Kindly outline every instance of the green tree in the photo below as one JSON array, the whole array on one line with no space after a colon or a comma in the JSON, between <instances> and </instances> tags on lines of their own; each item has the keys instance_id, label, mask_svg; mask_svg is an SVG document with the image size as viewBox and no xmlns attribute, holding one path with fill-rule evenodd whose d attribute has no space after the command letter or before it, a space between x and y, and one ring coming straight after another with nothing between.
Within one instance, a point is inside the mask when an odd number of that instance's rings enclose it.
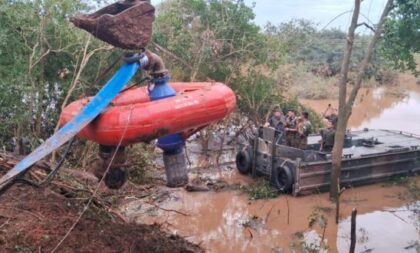
<instances>
[{"instance_id":1,"label":"green tree","mask_svg":"<svg viewBox=\"0 0 420 253\"><path fill-rule=\"evenodd\" d=\"M370 63L376 47L385 33L385 36L393 33L395 27L388 24L407 24L404 28L401 27L396 30L402 29L406 32L399 35L403 37L384 43L391 43L390 47L401 47L402 55L396 56L399 62L409 62L408 67L410 68L415 67L410 62L415 51L414 45L411 40L419 33L419 25L408 25L407 23L417 21L420 15L418 11L414 11L411 9L418 7L418 0L410 0L402 1L388 0L378 23L375 27L375 32L367 48L362 61L359 65L357 75L354 82L354 86L348 94L347 90L348 76L355 37L356 28L360 26L358 22L361 0L355 0L355 6L350 27L349 26L348 36L341 69L339 85L339 111L337 127L332 155L332 169L331 178L330 197L337 200L340 187L339 182L345 133L348 121L351 115L353 105L361 85L363 79L366 75ZM415 40L414 43L419 43ZM392 29L387 31L386 29ZM403 64L402 66L408 66Z\"/></svg>"},{"instance_id":2,"label":"green tree","mask_svg":"<svg viewBox=\"0 0 420 253\"><path fill-rule=\"evenodd\" d=\"M106 56L92 57L91 64L86 65L83 74L77 80L73 79L80 68L85 50L85 46L90 35L73 27L68 21L68 17L78 12L84 12L91 8L82 1L58 0L35 1L25 0L10 1L6 0L0 0L0 74L1 78L0 83L0 115L2 122L0 129L0 142L4 145L14 137L17 147L25 138L33 147L51 134L57 121L61 105L71 84L76 82L81 89L83 84L92 83L97 75L98 66L102 65ZM89 43L88 52L103 45L99 41L95 40ZM83 93L87 90L79 89L77 93Z\"/></svg>"},{"instance_id":3,"label":"green tree","mask_svg":"<svg viewBox=\"0 0 420 253\"><path fill-rule=\"evenodd\" d=\"M394 0L394 7L390 14L390 18L385 23L385 28L384 39L381 46L381 51L386 58L390 60L395 68L403 71L408 70L412 71L415 75L420 73L416 68L417 66L414 56L415 54L420 52L420 0Z\"/></svg>"}]
</instances>

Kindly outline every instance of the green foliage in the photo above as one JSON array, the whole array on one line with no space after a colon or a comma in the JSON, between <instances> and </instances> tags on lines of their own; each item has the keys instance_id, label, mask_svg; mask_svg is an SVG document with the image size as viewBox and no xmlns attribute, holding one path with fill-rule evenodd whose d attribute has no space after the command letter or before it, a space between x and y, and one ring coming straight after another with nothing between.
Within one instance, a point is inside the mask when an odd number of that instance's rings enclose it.
<instances>
[{"instance_id":1,"label":"green foliage","mask_svg":"<svg viewBox=\"0 0 420 253\"><path fill-rule=\"evenodd\" d=\"M0 143L2 147L11 147L25 139L33 148L38 145L40 140L50 136L56 124L62 103L75 74L78 70L85 45L88 39L89 35L73 26L68 20L69 16L91 9L83 0L74 1L66 0L55 0L39 1L20 0L16 1L0 1L0 74L1 78L0 83L0 117L2 121L0 128ZM108 54L104 54L100 57L92 57L82 74L77 86L81 88L86 84L91 83L96 77L98 69L108 58ZM102 44L94 39L89 45L88 52ZM75 89L74 98L81 95L90 90ZM15 141L10 140L15 137Z\"/></svg>"},{"instance_id":2,"label":"green foliage","mask_svg":"<svg viewBox=\"0 0 420 253\"><path fill-rule=\"evenodd\" d=\"M246 76L240 76L234 79L232 85L236 92L238 97L238 102L239 108L243 111L249 113L252 118L258 122L260 122L266 113L270 110L272 106L276 104L280 104L283 100L281 91L274 79L261 74L254 72L256 71L251 70Z\"/></svg>"},{"instance_id":3,"label":"green foliage","mask_svg":"<svg viewBox=\"0 0 420 253\"><path fill-rule=\"evenodd\" d=\"M255 119L259 121L262 115L266 113L272 103L277 103L282 101L281 91L275 79L270 74L283 60L283 53L282 46L274 37L268 37L260 31L259 27L253 23L254 15L253 10L245 4L243 0L239 1L203 0L176 0L163 2L158 9L159 14L154 25L154 42L175 54L180 59L176 60L169 57L165 59L174 79L188 81L211 79L227 83L234 89L238 96L240 110L250 115Z\"/></svg>"},{"instance_id":4,"label":"green foliage","mask_svg":"<svg viewBox=\"0 0 420 253\"><path fill-rule=\"evenodd\" d=\"M136 184L142 184L147 182L150 172L154 166L153 162L155 159L155 155L148 145L143 143L139 143L131 146L128 150L127 154L130 165L128 169L129 173L129 180Z\"/></svg>"},{"instance_id":5,"label":"green foliage","mask_svg":"<svg viewBox=\"0 0 420 253\"><path fill-rule=\"evenodd\" d=\"M271 185L269 181L263 178L260 178L255 184L248 186L243 191L247 192L252 200L263 199L275 198L279 196L279 192L275 187Z\"/></svg>"},{"instance_id":6,"label":"green foliage","mask_svg":"<svg viewBox=\"0 0 420 253\"><path fill-rule=\"evenodd\" d=\"M344 32L336 29L318 30L312 22L305 20L297 20L277 25L268 24L263 31L254 22L254 13L252 7L247 6L244 0L166 0L159 5L154 27L154 36L150 48L162 55L173 79L181 81L201 81L210 79L223 82L231 86L237 94L239 110L261 123L273 106L278 105L285 110L290 107L303 110L291 92L296 81L310 84L296 93L301 97L321 97L329 92L332 81L326 78L338 74L346 38ZM32 148L52 133L60 113L59 109L79 68L87 41L87 53L104 45L91 37L87 33L75 28L67 18L79 12L85 13L93 10L92 1L50 0L0 0L0 115L2 122L0 126L0 147L12 147L23 140ZM418 51L418 31L412 32L409 38L407 33L418 26L418 0L397 0L398 5L387 25L387 36L394 47L385 47L400 53L400 47L412 49L401 52L401 58L409 59L412 53ZM117 58L118 51L102 51L91 58L84 69L70 100L81 96L94 94L102 84L99 79L100 70L106 67ZM361 60L369 35L358 35L354 50L353 68ZM370 71L370 76L375 76L377 72L383 70L384 56L379 50ZM278 69L285 66L291 66L280 76ZM171 54L160 51L156 44L168 50ZM410 39L402 44L403 35ZM317 122L317 117L313 116L310 121ZM412 63L403 66L413 67ZM389 57L392 51L386 51Z\"/></svg>"},{"instance_id":7,"label":"green foliage","mask_svg":"<svg viewBox=\"0 0 420 253\"><path fill-rule=\"evenodd\" d=\"M384 39L381 46L381 51L387 59L391 60L395 69L404 70L409 70L416 74L420 73L416 68L417 66L414 56L415 54L420 52L420 29L419 31L420 23L420 1L416 0L396 0L394 9L391 11L390 18L386 21L385 26Z\"/></svg>"},{"instance_id":8,"label":"green foliage","mask_svg":"<svg viewBox=\"0 0 420 253\"><path fill-rule=\"evenodd\" d=\"M219 81L225 81L240 73L245 64L255 65L264 64L274 67L281 59L267 46L271 43L265 39L258 26L253 23L254 14L251 8L246 5L243 0L238 1L204 0L176 0L163 2L158 9L159 14L154 24L154 42L169 50L182 60L184 64L180 66L179 62L167 61L173 73L178 75L173 77L180 80L201 80L209 78Z\"/></svg>"},{"instance_id":9,"label":"green foliage","mask_svg":"<svg viewBox=\"0 0 420 253\"><path fill-rule=\"evenodd\" d=\"M415 199L415 200L419 199L420 195L420 182L418 179L418 175L417 177L401 176L394 176L396 177L392 177L389 181L384 184L384 186L402 186L406 188L406 193L400 196L400 198L405 199Z\"/></svg>"},{"instance_id":10,"label":"green foliage","mask_svg":"<svg viewBox=\"0 0 420 253\"><path fill-rule=\"evenodd\" d=\"M302 106L302 111L307 111L309 114L309 121L311 122L312 128L311 134L316 133L318 133L320 129L324 127L322 122L322 118L312 109L304 106Z\"/></svg>"},{"instance_id":11,"label":"green foliage","mask_svg":"<svg viewBox=\"0 0 420 253\"><path fill-rule=\"evenodd\" d=\"M297 19L274 26L269 23L266 27L265 32L268 36L277 38L279 44L283 44L286 49L288 62L296 64L305 64L307 71L311 71L322 76L329 76L336 75L339 71L346 42L346 32L334 28L318 31L314 23L303 19ZM353 69L361 61L370 36L358 35L357 40L354 46L354 52L352 60Z\"/></svg>"}]
</instances>

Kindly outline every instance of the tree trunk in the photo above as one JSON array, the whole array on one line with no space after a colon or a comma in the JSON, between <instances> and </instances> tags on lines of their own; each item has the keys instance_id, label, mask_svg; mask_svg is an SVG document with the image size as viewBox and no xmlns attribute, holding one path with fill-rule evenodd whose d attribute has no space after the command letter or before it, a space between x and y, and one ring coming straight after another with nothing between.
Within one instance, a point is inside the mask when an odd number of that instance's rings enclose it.
<instances>
[{"instance_id":1,"label":"tree trunk","mask_svg":"<svg viewBox=\"0 0 420 253\"><path fill-rule=\"evenodd\" d=\"M359 15L360 9L361 0L355 0L355 7L353 13L351 24L348 32L346 50L345 50L341 68L339 84L339 101L338 122L337 122L335 138L332 154L332 170L331 174L330 197L331 199L336 200L340 186L339 181L341 166L342 151L344 142L345 133L347 126L346 113L346 104L347 86L348 74L355 35L355 31L357 27L357 23Z\"/></svg>"},{"instance_id":2,"label":"tree trunk","mask_svg":"<svg viewBox=\"0 0 420 253\"><path fill-rule=\"evenodd\" d=\"M360 10L360 6L361 0L355 0L355 6L352 19L347 38L347 45L343 60L340 74L339 89L339 104L338 119L332 156L332 166L330 192L330 198L334 200L337 199L340 186L339 182L341 167L344 139L348 121L351 114L353 105L372 57L374 49L382 33L384 21L393 7L392 0L388 0L377 26L375 32L362 61L359 68L355 84L347 100L347 79L351 55L354 39L355 30L358 26L357 22Z\"/></svg>"}]
</instances>

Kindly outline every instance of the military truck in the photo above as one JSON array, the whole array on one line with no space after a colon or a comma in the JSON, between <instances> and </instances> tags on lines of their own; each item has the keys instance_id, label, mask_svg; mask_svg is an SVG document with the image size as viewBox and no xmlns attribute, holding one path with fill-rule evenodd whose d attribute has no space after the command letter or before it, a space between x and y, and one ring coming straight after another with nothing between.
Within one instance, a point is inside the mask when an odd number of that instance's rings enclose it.
<instances>
[{"instance_id":1,"label":"military truck","mask_svg":"<svg viewBox=\"0 0 420 253\"><path fill-rule=\"evenodd\" d=\"M319 151L321 138L319 134L309 135L307 148L303 150L290 147L277 143L280 137L278 132L274 129L269 127L260 127L256 136L250 139L246 145L242 145L236 156L236 165L240 173L267 177L278 190L287 193L292 193L294 196L329 190L332 164L331 163L332 155L328 152ZM388 180L397 176L413 175L420 171L420 136L400 131L363 129L356 131L347 131L343 151L340 184L345 187L351 187Z\"/></svg>"}]
</instances>

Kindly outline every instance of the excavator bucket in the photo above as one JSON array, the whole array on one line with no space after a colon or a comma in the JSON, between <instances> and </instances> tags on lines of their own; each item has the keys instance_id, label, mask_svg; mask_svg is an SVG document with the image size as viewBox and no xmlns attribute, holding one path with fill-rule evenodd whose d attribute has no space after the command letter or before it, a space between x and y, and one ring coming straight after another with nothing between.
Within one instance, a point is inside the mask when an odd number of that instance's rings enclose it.
<instances>
[{"instance_id":1,"label":"excavator bucket","mask_svg":"<svg viewBox=\"0 0 420 253\"><path fill-rule=\"evenodd\" d=\"M89 15L82 15L73 17L69 20L76 26L87 31L99 39L112 45L123 49L138 50L144 48L150 41L152 34L152 25L154 18L155 9L148 1L140 0L128 0L121 2L117 2Z\"/></svg>"}]
</instances>

